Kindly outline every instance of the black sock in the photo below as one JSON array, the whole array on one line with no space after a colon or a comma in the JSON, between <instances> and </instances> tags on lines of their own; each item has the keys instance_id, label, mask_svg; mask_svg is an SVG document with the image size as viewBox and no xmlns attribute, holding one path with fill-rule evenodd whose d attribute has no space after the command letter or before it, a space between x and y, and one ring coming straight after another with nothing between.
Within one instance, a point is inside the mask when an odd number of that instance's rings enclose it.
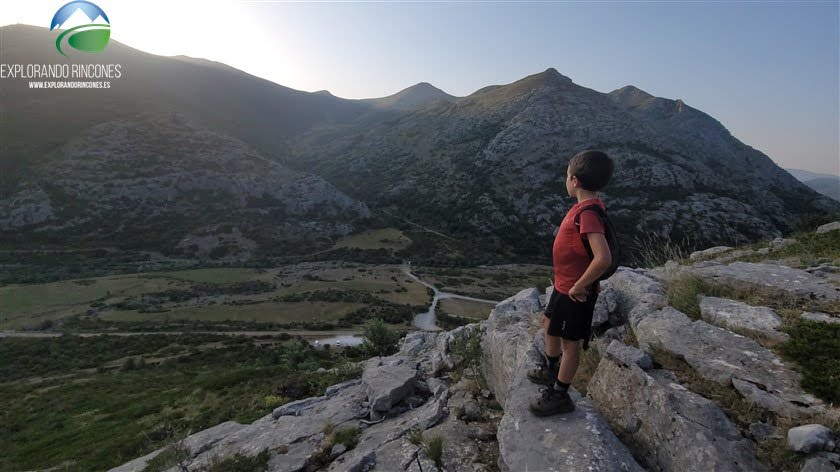
<instances>
[{"instance_id":1,"label":"black sock","mask_svg":"<svg viewBox=\"0 0 840 472\"><path fill-rule=\"evenodd\" d=\"M558 391L566 393L567 392L570 385L569 383L565 383L558 380L555 380L554 387L553 387L555 391Z\"/></svg>"},{"instance_id":2,"label":"black sock","mask_svg":"<svg viewBox=\"0 0 840 472\"><path fill-rule=\"evenodd\" d=\"M561 356L546 356L548 360L548 366L550 370L555 370L557 367L560 357Z\"/></svg>"}]
</instances>

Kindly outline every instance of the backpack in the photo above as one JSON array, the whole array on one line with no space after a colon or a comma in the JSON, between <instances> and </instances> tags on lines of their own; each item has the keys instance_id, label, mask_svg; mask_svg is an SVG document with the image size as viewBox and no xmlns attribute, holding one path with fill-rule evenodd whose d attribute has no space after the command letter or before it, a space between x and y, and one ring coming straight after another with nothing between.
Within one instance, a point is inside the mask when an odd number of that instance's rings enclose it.
<instances>
[{"instance_id":1,"label":"backpack","mask_svg":"<svg viewBox=\"0 0 840 472\"><path fill-rule=\"evenodd\" d=\"M608 244L611 256L611 263L604 273L600 275L596 281L605 280L615 273L619 265L620 249L616 232L614 226L603 208L597 204L592 204L581 209L577 214L575 218L575 225L580 226L579 218L583 212L591 209L596 211L600 218L605 228L605 238ZM582 237L582 242L586 251L590 258L594 258L594 256L587 238Z\"/></svg>"},{"instance_id":2,"label":"backpack","mask_svg":"<svg viewBox=\"0 0 840 472\"><path fill-rule=\"evenodd\" d=\"M605 229L605 238L608 244L611 256L611 263L604 273L599 276L596 282L607 279L615 273L619 264L620 252L620 248L614 226L603 208L596 204L592 204L581 209L577 214L575 218L575 225L580 226L579 218L582 212L591 209L595 210L601 219ZM588 350L592 333L591 326L589 326L583 340L583 349ZM595 258L587 239L582 236L582 242L586 251L590 258Z\"/></svg>"}]
</instances>

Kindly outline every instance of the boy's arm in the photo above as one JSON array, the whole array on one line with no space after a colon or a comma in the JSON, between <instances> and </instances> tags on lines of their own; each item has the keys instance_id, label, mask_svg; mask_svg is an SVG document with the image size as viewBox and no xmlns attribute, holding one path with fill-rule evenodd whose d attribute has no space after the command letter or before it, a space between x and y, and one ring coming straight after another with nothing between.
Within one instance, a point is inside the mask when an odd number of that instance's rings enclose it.
<instances>
[{"instance_id":1,"label":"boy's arm","mask_svg":"<svg viewBox=\"0 0 840 472\"><path fill-rule=\"evenodd\" d=\"M603 233L594 232L585 234L593 254L593 259L585 271L574 285L569 291L569 297L576 301L581 302L585 301L587 293L587 288L594 283L597 279L610 265L612 261L609 246Z\"/></svg>"}]
</instances>

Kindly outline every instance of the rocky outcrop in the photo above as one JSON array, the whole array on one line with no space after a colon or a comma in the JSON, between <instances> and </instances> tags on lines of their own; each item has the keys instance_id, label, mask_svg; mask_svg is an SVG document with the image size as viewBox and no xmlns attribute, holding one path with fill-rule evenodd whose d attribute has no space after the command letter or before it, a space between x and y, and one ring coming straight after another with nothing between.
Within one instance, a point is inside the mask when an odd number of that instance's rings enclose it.
<instances>
[{"instance_id":1,"label":"rocky outcrop","mask_svg":"<svg viewBox=\"0 0 840 472\"><path fill-rule=\"evenodd\" d=\"M634 330L641 346L650 352L658 348L665 354L684 361L702 377L727 387L732 386L751 403L781 415L796 418L806 418L823 411L823 402L802 390L798 373L785 363L774 353L751 339L701 321L692 321L684 314L671 307L667 307L650 314L638 323Z\"/></svg>"},{"instance_id":2,"label":"rocky outcrop","mask_svg":"<svg viewBox=\"0 0 840 472\"><path fill-rule=\"evenodd\" d=\"M702 278L724 284L738 284L778 291L800 297L822 299L832 301L840 301L840 287L833 285L825 279L801 270L775 264L761 263L734 262L726 265L711 263L704 265L695 265L688 268L690 272Z\"/></svg>"},{"instance_id":3,"label":"rocky outcrop","mask_svg":"<svg viewBox=\"0 0 840 472\"><path fill-rule=\"evenodd\" d=\"M486 357L485 377L506 411L500 422L497 436L499 444L499 465L502 470L519 471L528 470L551 471L576 470L621 471L638 471L643 470L635 461L629 451L614 435L603 418L592 406L588 399L582 398L575 392L571 393L577 409L571 414L544 418L536 417L528 411L528 402L539 395L538 387L530 382L525 375L526 369L541 362L542 356L537 350L542 334L538 332L539 306L539 293L534 289L527 289L500 303L491 313L483 343Z\"/></svg>"},{"instance_id":4,"label":"rocky outcrop","mask_svg":"<svg viewBox=\"0 0 840 472\"><path fill-rule=\"evenodd\" d=\"M756 458L755 444L746 439L715 403L683 387L671 372L663 370L645 370L640 365L651 364L639 361L646 357L642 351L628 346L618 347L618 341L613 341L589 383L587 391L592 400L624 443L630 444L648 470L665 471L690 470L739 471L756 471L764 469Z\"/></svg>"},{"instance_id":5,"label":"rocky outcrop","mask_svg":"<svg viewBox=\"0 0 840 472\"><path fill-rule=\"evenodd\" d=\"M701 317L709 323L768 341L774 344L785 342L790 338L787 334L779 331L782 321L781 317L771 308L763 306L752 306L742 302L721 298L700 295L698 298Z\"/></svg>"},{"instance_id":6,"label":"rocky outcrop","mask_svg":"<svg viewBox=\"0 0 840 472\"><path fill-rule=\"evenodd\" d=\"M649 352L658 352L684 361L703 378L735 389L750 403L787 417L806 418L825 413L826 405L820 400L802 390L798 373L773 352L753 340L703 321L693 321L684 314L669 306L663 296L664 288L659 282L638 272L620 269L609 281L609 288L619 293L620 307L629 313L629 321L641 348ZM755 265L747 266L746 272L737 271L744 265L737 263L729 266L732 277L743 279L754 273Z\"/></svg>"}]
</instances>

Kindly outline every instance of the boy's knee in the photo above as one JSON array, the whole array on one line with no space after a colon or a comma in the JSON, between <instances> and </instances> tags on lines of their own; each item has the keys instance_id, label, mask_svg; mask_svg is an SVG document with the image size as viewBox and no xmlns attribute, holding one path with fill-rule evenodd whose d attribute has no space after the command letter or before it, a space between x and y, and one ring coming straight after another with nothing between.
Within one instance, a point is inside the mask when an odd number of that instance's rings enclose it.
<instances>
[{"instance_id":1,"label":"boy's knee","mask_svg":"<svg viewBox=\"0 0 840 472\"><path fill-rule=\"evenodd\" d=\"M576 351L579 349L580 345L579 340L569 340L564 338L560 338L562 346L564 350L564 351L568 349L569 350Z\"/></svg>"}]
</instances>

